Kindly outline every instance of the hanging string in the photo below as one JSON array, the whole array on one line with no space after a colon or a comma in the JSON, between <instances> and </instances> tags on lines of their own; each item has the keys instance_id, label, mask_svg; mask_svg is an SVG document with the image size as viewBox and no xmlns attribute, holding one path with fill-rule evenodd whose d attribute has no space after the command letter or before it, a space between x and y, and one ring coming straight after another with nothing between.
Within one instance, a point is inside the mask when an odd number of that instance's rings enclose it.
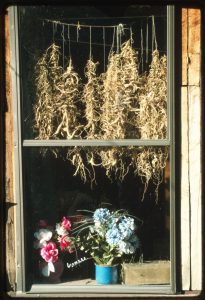
<instances>
[{"instance_id":1,"label":"hanging string","mask_svg":"<svg viewBox=\"0 0 205 300\"><path fill-rule=\"evenodd\" d=\"M154 34L153 21L153 15L152 18L152 52L153 54L154 46Z\"/></svg>"},{"instance_id":2,"label":"hanging string","mask_svg":"<svg viewBox=\"0 0 205 300\"><path fill-rule=\"evenodd\" d=\"M118 26L119 38L119 46L121 49L122 39L122 35L124 35L124 25L120 23Z\"/></svg>"},{"instance_id":3,"label":"hanging string","mask_svg":"<svg viewBox=\"0 0 205 300\"><path fill-rule=\"evenodd\" d=\"M119 52L119 26L117 26L116 31L117 31L116 34L116 51L118 55Z\"/></svg>"},{"instance_id":4,"label":"hanging string","mask_svg":"<svg viewBox=\"0 0 205 300\"><path fill-rule=\"evenodd\" d=\"M130 26L130 39L131 45L133 42L133 37L132 26Z\"/></svg>"},{"instance_id":5,"label":"hanging string","mask_svg":"<svg viewBox=\"0 0 205 300\"><path fill-rule=\"evenodd\" d=\"M105 29L103 26L103 55L104 69L104 73L105 71L105 63L106 65L105 58L106 60L105 55L105 47L106 43L105 38Z\"/></svg>"},{"instance_id":6,"label":"hanging string","mask_svg":"<svg viewBox=\"0 0 205 300\"><path fill-rule=\"evenodd\" d=\"M62 46L63 50L63 69L64 67L64 45L65 41L64 32L64 24L62 27L61 37L62 35L63 43L63 48Z\"/></svg>"},{"instance_id":7,"label":"hanging string","mask_svg":"<svg viewBox=\"0 0 205 300\"><path fill-rule=\"evenodd\" d=\"M69 57L71 61L71 45L70 32L70 27L68 24L68 35L69 49Z\"/></svg>"},{"instance_id":8,"label":"hanging string","mask_svg":"<svg viewBox=\"0 0 205 300\"><path fill-rule=\"evenodd\" d=\"M77 43L79 40L79 31L81 28L81 26L79 22L78 23L76 29L77 39Z\"/></svg>"},{"instance_id":9,"label":"hanging string","mask_svg":"<svg viewBox=\"0 0 205 300\"><path fill-rule=\"evenodd\" d=\"M90 56L89 54L91 60L92 54L92 46L91 48L92 42L92 36L91 25L89 29L90 31Z\"/></svg>"},{"instance_id":10,"label":"hanging string","mask_svg":"<svg viewBox=\"0 0 205 300\"><path fill-rule=\"evenodd\" d=\"M112 53L114 48L115 41L116 27L114 27L113 30L113 39L110 51L110 53Z\"/></svg>"},{"instance_id":11,"label":"hanging string","mask_svg":"<svg viewBox=\"0 0 205 300\"><path fill-rule=\"evenodd\" d=\"M101 27L110 28L114 28L118 26L119 25L89 25L81 24L78 22L77 24L71 23L66 23L54 20L45 19L43 20L49 23L53 23L55 24L68 26L68 25L70 26L77 27L79 31L82 28L90 28L88 27L92 26L92 28L103 28Z\"/></svg>"},{"instance_id":12,"label":"hanging string","mask_svg":"<svg viewBox=\"0 0 205 300\"><path fill-rule=\"evenodd\" d=\"M153 36L153 45L155 42L155 48L157 51L158 47L156 37L156 31L155 22L155 18L156 17L152 16L152 22Z\"/></svg>"},{"instance_id":13,"label":"hanging string","mask_svg":"<svg viewBox=\"0 0 205 300\"><path fill-rule=\"evenodd\" d=\"M144 66L143 51L143 33L142 24L141 26L141 64L142 74L144 71Z\"/></svg>"},{"instance_id":14,"label":"hanging string","mask_svg":"<svg viewBox=\"0 0 205 300\"><path fill-rule=\"evenodd\" d=\"M149 38L149 27L148 18L147 18L146 33L146 64L148 64L148 59L149 45L148 46Z\"/></svg>"}]
</instances>

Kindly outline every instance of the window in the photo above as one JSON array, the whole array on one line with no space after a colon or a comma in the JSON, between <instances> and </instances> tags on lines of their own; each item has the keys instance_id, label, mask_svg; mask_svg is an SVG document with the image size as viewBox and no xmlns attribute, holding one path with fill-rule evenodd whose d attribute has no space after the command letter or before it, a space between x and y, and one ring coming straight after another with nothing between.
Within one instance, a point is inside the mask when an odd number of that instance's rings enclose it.
<instances>
[{"instance_id":1,"label":"window","mask_svg":"<svg viewBox=\"0 0 205 300\"><path fill-rule=\"evenodd\" d=\"M175 292L174 203L174 144L173 117L174 105L173 8L164 6L141 6L137 5L107 6L98 5L76 6L22 6L11 10L14 24L18 30L13 37L13 46L15 50L17 69L20 75L18 80L15 101L15 112L16 168L19 172L16 187L18 201L17 220L18 248L17 259L22 268L18 269L17 286L18 290L34 293L60 292L117 293L134 293L140 291ZM93 252L107 250L107 245L95 242L101 241L105 224L101 219L95 224L90 235L86 235L88 228L81 230L87 217L100 208L104 209L103 213L110 211L115 222L108 230L115 229L119 231L112 232L112 243L106 232L105 237L110 251L119 265L117 282L113 285L101 285L96 283L94 271ZM137 223L132 232L124 240L116 235L128 230L128 221ZM127 221L124 231L119 228L121 220ZM48 243L53 249L52 255L46 252ZM60 233L63 221L67 229ZM129 216L120 218L126 212ZM56 233L56 225L61 228ZM120 250L117 242L122 242Z\"/></svg>"}]
</instances>

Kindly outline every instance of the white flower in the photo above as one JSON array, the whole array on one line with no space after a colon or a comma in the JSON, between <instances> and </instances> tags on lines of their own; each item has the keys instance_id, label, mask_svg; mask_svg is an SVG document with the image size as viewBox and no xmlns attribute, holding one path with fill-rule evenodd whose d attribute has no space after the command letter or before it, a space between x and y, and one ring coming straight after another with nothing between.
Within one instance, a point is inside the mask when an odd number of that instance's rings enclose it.
<instances>
[{"instance_id":1,"label":"white flower","mask_svg":"<svg viewBox=\"0 0 205 300\"><path fill-rule=\"evenodd\" d=\"M62 236L67 234L67 232L60 223L57 223L56 226L56 231L59 236Z\"/></svg>"},{"instance_id":2,"label":"white flower","mask_svg":"<svg viewBox=\"0 0 205 300\"><path fill-rule=\"evenodd\" d=\"M40 229L39 231L34 233L34 237L39 241L36 241L34 244L34 248L39 249L37 248L41 248L46 245L46 244L52 237L52 231L51 231L47 229Z\"/></svg>"}]
</instances>

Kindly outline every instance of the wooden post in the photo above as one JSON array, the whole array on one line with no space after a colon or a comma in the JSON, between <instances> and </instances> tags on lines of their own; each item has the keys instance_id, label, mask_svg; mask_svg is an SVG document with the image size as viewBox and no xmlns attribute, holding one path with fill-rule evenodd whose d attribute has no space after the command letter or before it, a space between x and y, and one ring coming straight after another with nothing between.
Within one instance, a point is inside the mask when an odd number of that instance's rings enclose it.
<instances>
[{"instance_id":1,"label":"wooden post","mask_svg":"<svg viewBox=\"0 0 205 300\"><path fill-rule=\"evenodd\" d=\"M6 158L5 163L6 183L5 181L6 211L5 219L6 225L6 258L7 280L7 290L15 290L16 275L15 256L15 228L14 219L15 205L14 201L13 178L13 102L12 95L11 76L10 67L11 69L10 60L10 51L9 34L9 30L8 13L5 16L5 45L6 53L5 51L6 58L5 71L6 93L6 99L7 105L5 115L5 154Z\"/></svg>"},{"instance_id":2,"label":"wooden post","mask_svg":"<svg viewBox=\"0 0 205 300\"><path fill-rule=\"evenodd\" d=\"M181 90L182 100L182 111L181 115L182 131L182 151L181 155L182 159L181 198L181 238L182 276L182 290L202 290L202 243L201 204L201 148L201 108L200 69L201 64L200 61L200 27L201 17L199 9L182 9L182 86Z\"/></svg>"}]
</instances>

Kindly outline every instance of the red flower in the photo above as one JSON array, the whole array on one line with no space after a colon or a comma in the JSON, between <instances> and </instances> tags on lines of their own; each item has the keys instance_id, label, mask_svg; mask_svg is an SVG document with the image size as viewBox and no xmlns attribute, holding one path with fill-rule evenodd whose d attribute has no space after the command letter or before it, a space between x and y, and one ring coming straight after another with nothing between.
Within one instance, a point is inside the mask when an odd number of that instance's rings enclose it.
<instances>
[{"instance_id":1,"label":"red flower","mask_svg":"<svg viewBox=\"0 0 205 300\"><path fill-rule=\"evenodd\" d=\"M56 247L55 243L51 242L50 242L47 244L41 249L40 254L46 262L50 262L55 263L58 259L58 249Z\"/></svg>"},{"instance_id":2,"label":"red flower","mask_svg":"<svg viewBox=\"0 0 205 300\"><path fill-rule=\"evenodd\" d=\"M71 230L71 224L70 220L65 217L63 217L61 225L62 225L64 229L68 231Z\"/></svg>"},{"instance_id":3,"label":"red flower","mask_svg":"<svg viewBox=\"0 0 205 300\"><path fill-rule=\"evenodd\" d=\"M58 239L58 242L59 240L61 250L69 249L71 246L71 242L68 236L66 235L62 236L61 235Z\"/></svg>"}]
</instances>

